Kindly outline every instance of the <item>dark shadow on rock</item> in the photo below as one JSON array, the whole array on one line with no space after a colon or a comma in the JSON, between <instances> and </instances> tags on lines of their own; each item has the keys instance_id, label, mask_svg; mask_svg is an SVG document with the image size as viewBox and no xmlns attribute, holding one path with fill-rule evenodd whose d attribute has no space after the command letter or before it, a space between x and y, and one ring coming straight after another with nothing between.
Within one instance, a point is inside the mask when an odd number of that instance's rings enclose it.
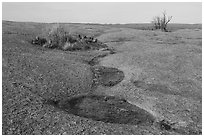
<instances>
[{"instance_id":1,"label":"dark shadow on rock","mask_svg":"<svg viewBox=\"0 0 204 137\"><path fill-rule=\"evenodd\" d=\"M67 112L67 113L76 115L82 117L89 118L93 120L100 121L108 123L125 124L136 125L140 124L141 125L152 125L155 119L154 116L145 110L129 103L124 99L119 98L111 96L95 95L83 95L75 97L74 97L67 100L58 102L56 101L50 101L46 104L49 104L59 108Z\"/></svg>"}]
</instances>

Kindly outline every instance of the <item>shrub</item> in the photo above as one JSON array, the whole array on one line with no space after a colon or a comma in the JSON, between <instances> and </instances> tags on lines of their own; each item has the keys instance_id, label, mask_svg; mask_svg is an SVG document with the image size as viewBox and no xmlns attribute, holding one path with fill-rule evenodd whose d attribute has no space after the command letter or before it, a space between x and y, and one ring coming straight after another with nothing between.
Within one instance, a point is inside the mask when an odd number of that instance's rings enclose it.
<instances>
[{"instance_id":1,"label":"shrub","mask_svg":"<svg viewBox=\"0 0 204 137\"><path fill-rule=\"evenodd\" d=\"M172 16L167 17L167 15L165 11L164 10L163 15L162 17L158 16L154 17L152 22L154 29L161 29L163 31L167 32L168 31L167 28L167 24L171 21L172 17Z\"/></svg>"},{"instance_id":2,"label":"shrub","mask_svg":"<svg viewBox=\"0 0 204 137\"><path fill-rule=\"evenodd\" d=\"M66 44L66 42L74 43L78 41L77 40L67 32L65 30L63 26L60 26L56 27L52 28L52 29L49 33L48 39L49 38L52 42L52 47L56 48L63 49L65 44Z\"/></svg>"},{"instance_id":3,"label":"shrub","mask_svg":"<svg viewBox=\"0 0 204 137\"><path fill-rule=\"evenodd\" d=\"M65 45L66 39L66 33L62 27L56 27L58 28L53 28L49 34L49 40L50 38L52 42L52 46L55 47L61 48L64 43Z\"/></svg>"}]
</instances>

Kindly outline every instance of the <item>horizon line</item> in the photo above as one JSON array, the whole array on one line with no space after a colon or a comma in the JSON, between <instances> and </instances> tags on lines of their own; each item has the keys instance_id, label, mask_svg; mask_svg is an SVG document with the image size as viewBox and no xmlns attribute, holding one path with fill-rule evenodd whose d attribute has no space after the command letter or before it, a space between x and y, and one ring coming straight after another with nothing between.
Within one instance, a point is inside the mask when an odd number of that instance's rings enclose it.
<instances>
[{"instance_id":1,"label":"horizon line","mask_svg":"<svg viewBox=\"0 0 204 137\"><path fill-rule=\"evenodd\" d=\"M142 23L135 23L137 22L133 23L100 23L86 22L45 22L31 21L19 21L7 20L3 20L2 18L2 21L12 22L27 23L35 23L50 24L66 24L64 23L69 24L92 24L107 25L118 25L133 24L152 24L150 23L144 23L146 22ZM182 24L197 25L195 24L199 25L202 25L202 23L168 23L171 24Z\"/></svg>"}]
</instances>

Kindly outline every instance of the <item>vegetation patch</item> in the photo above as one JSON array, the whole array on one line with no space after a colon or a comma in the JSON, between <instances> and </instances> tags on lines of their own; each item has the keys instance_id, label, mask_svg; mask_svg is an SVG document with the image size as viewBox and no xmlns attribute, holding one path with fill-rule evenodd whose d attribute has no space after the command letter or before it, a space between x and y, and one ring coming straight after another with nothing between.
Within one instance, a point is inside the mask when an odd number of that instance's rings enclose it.
<instances>
[{"instance_id":1,"label":"vegetation patch","mask_svg":"<svg viewBox=\"0 0 204 137\"><path fill-rule=\"evenodd\" d=\"M41 38L37 36L35 39L33 39L31 43L35 45L39 45L48 48L54 48L63 50L67 51L71 51L84 50L82 51L91 50L100 50L98 49L107 50L108 48L108 46L97 39L93 37L89 36L86 36L78 34L71 34L64 29L64 28L60 26L56 28L54 28L47 34L46 38Z\"/></svg>"}]
</instances>

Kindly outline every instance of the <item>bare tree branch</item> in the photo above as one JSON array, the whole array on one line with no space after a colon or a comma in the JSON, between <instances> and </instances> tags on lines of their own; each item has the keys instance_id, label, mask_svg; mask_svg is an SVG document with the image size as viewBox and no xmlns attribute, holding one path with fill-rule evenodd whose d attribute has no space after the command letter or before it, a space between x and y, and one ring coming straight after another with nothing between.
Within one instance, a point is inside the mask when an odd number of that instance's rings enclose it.
<instances>
[{"instance_id":1,"label":"bare tree branch","mask_svg":"<svg viewBox=\"0 0 204 137\"><path fill-rule=\"evenodd\" d=\"M172 17L173 16L168 16L168 18L165 10L162 14L162 17L158 16L154 17L152 23L153 24L155 29L161 29L163 31L167 31L167 24L171 21Z\"/></svg>"}]
</instances>

